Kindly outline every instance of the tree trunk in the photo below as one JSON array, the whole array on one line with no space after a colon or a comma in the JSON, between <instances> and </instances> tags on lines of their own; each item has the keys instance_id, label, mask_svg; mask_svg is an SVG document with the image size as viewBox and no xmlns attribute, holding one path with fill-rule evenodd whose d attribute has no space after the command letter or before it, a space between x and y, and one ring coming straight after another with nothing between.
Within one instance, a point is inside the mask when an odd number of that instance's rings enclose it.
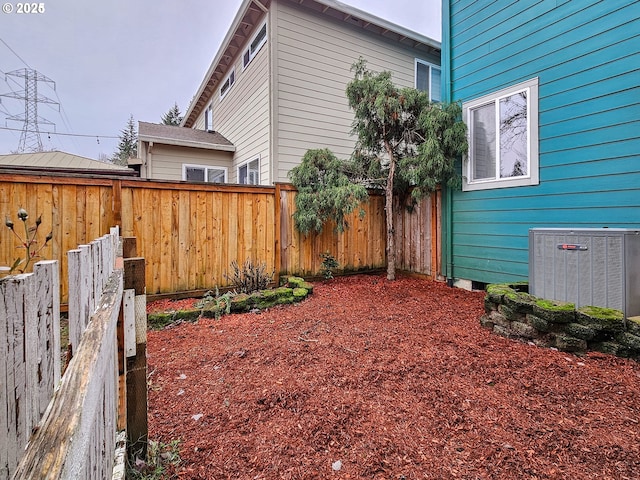
<instances>
[{"instance_id":1,"label":"tree trunk","mask_svg":"<svg viewBox=\"0 0 640 480\"><path fill-rule=\"evenodd\" d=\"M395 280L396 266L396 254L394 228L393 213L393 188L396 165L396 160L391 149L389 144L385 141L385 145L389 158L389 171L387 181L385 188L385 208L387 232L387 280Z\"/></svg>"}]
</instances>

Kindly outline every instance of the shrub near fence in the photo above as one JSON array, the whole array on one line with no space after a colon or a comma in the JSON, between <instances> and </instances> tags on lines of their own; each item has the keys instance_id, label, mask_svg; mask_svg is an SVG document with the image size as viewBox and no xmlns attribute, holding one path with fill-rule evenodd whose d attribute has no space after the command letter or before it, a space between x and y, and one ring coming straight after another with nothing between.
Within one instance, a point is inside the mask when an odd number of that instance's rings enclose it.
<instances>
[{"instance_id":1,"label":"shrub near fence","mask_svg":"<svg viewBox=\"0 0 640 480\"><path fill-rule=\"evenodd\" d=\"M247 259L266 264L279 275L317 276L321 271L321 253L330 252L345 271L364 271L384 268L386 264L386 241L383 196L371 195L369 203L362 205L367 214L361 220L356 210L348 221L351 227L343 234L335 234L330 224L321 235L303 236L296 231L291 218L295 208L295 190L291 185L279 184L272 187L184 183L122 178L29 175L16 173L3 175L0 181L0 216L14 212L22 205L35 218L42 213L43 231L53 230L53 241L43 252L43 258L60 259L61 278L65 279L68 267L64 253L108 232L111 226L120 224L123 237L138 237L138 254L146 259L146 285L148 294L184 292L228 286L224 275L233 259L241 264ZM438 273L440 224L438 194L421 201L411 213L403 208L397 209L396 230L398 268L435 277ZM16 256L15 242L6 229L0 229L0 265L10 265ZM67 302L69 292L64 280L61 285L62 302Z\"/></svg>"}]
</instances>

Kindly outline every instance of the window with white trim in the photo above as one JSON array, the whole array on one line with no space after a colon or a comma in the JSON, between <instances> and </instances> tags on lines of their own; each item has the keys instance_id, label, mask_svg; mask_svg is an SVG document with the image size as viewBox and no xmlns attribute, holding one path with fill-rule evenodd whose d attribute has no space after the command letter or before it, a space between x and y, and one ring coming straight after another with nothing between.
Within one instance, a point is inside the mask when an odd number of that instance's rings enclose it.
<instances>
[{"instance_id":1,"label":"window with white trim","mask_svg":"<svg viewBox=\"0 0 640 480\"><path fill-rule=\"evenodd\" d=\"M219 183L227 183L227 168L225 167L208 166L183 164L183 172L182 179L185 181L196 182Z\"/></svg>"},{"instance_id":2,"label":"window with white trim","mask_svg":"<svg viewBox=\"0 0 640 480\"><path fill-rule=\"evenodd\" d=\"M235 83L235 68L231 70L231 71L222 84L220 90L220 99L221 101Z\"/></svg>"},{"instance_id":3,"label":"window with white trim","mask_svg":"<svg viewBox=\"0 0 640 480\"><path fill-rule=\"evenodd\" d=\"M246 68L251 61L256 55L267 40L267 26L266 21L258 31L254 37L253 37L249 46L245 51L243 55L243 68Z\"/></svg>"},{"instance_id":4,"label":"window with white trim","mask_svg":"<svg viewBox=\"0 0 640 480\"><path fill-rule=\"evenodd\" d=\"M207 131L213 131L213 107L214 106L210 105L206 108L205 115L205 126L204 130Z\"/></svg>"},{"instance_id":5,"label":"window with white trim","mask_svg":"<svg viewBox=\"0 0 640 480\"><path fill-rule=\"evenodd\" d=\"M463 183L463 190L476 190L514 186L535 185L539 184L538 159L538 77L463 104L463 115L469 131L469 152L464 162Z\"/></svg>"},{"instance_id":6,"label":"window with white trim","mask_svg":"<svg viewBox=\"0 0 640 480\"><path fill-rule=\"evenodd\" d=\"M259 185L259 157L258 157L238 167L238 183L242 184Z\"/></svg>"},{"instance_id":7,"label":"window with white trim","mask_svg":"<svg viewBox=\"0 0 640 480\"><path fill-rule=\"evenodd\" d=\"M415 88L429 93L429 99L434 102L441 102L441 68L437 66L419 59L415 59Z\"/></svg>"}]
</instances>

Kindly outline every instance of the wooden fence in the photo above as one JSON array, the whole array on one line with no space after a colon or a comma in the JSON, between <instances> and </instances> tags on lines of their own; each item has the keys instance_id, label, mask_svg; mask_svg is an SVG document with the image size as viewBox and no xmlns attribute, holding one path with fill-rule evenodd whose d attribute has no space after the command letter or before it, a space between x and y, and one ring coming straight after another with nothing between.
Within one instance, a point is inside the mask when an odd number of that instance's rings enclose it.
<instances>
[{"instance_id":1,"label":"wooden fence","mask_svg":"<svg viewBox=\"0 0 640 480\"><path fill-rule=\"evenodd\" d=\"M373 194L368 203L362 206L366 213L361 220L356 211L349 220L350 228L342 234L336 234L329 225L321 235L302 236L295 229L292 218L295 207L295 190L291 185L279 184L272 187L182 183L123 178L51 176L19 174L5 174L0 181L0 214L14 217L18 207L26 208L32 220L42 214L41 232L53 231L53 242L43 250L43 257L60 259L63 279L68 269L67 260L62 253L109 231L109 227L120 224L122 236L137 237L139 254L146 259L146 285L148 294L199 291L229 285L225 276L233 259L241 263L246 259L264 263L278 275L295 274L308 277L319 275L321 263L320 253L329 252L336 258L344 271L384 269L386 262L386 246L384 198ZM438 196L425 199L412 211L398 209L396 236L398 268L435 277L439 272L438 240L440 228ZM10 265L19 254L17 242L6 228L0 228L0 265ZM69 291L64 282L61 287L62 302L67 302Z\"/></svg>"},{"instance_id":2,"label":"wooden fence","mask_svg":"<svg viewBox=\"0 0 640 480\"><path fill-rule=\"evenodd\" d=\"M124 379L126 335L135 339L135 331L126 333L122 311L123 287L123 269L115 269L119 235L115 227L111 232L81 250L69 252L72 265L69 286L70 290L84 292L69 305L70 341L74 343L74 355L60 380L59 281L56 262L39 262L34 268L34 273L9 277L0 281L0 303L0 346L7 349L8 360L0 373L3 385L0 396L0 479L12 478L16 480L39 478L64 479L112 479L117 431L126 428ZM9 332L8 338L2 340L1 333Z\"/></svg>"},{"instance_id":3,"label":"wooden fence","mask_svg":"<svg viewBox=\"0 0 640 480\"><path fill-rule=\"evenodd\" d=\"M0 280L0 479L7 479L15 470L33 429L39 422L60 379L60 344L59 285L57 261L46 261L37 263L32 274L17 275Z\"/></svg>"}]
</instances>

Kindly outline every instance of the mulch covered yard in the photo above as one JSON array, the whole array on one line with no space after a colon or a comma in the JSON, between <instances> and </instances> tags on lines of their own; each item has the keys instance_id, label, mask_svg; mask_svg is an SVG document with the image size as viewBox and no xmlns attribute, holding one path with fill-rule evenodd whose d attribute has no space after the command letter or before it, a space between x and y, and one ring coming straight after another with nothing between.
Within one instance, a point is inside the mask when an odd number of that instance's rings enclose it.
<instances>
[{"instance_id":1,"label":"mulch covered yard","mask_svg":"<svg viewBox=\"0 0 640 480\"><path fill-rule=\"evenodd\" d=\"M149 438L169 442L179 438L182 463L169 473L180 479L629 479L640 479L640 364L600 353L580 357L502 338L481 328L478 320L483 312L483 292L467 292L424 279L403 277L391 283L382 276L357 275L316 283L313 295L300 304L182 324L149 333Z\"/></svg>"}]
</instances>

